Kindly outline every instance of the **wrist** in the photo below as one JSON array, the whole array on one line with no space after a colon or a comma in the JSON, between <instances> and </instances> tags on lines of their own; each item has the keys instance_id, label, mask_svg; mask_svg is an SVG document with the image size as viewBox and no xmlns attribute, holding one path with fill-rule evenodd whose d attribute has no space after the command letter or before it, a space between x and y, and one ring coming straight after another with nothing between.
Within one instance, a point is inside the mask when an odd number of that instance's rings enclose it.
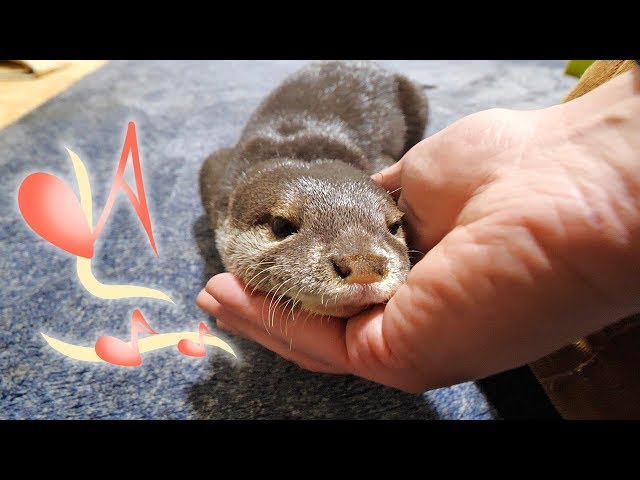
<instances>
[{"instance_id":1,"label":"wrist","mask_svg":"<svg viewBox=\"0 0 640 480\"><path fill-rule=\"evenodd\" d=\"M635 66L632 70L620 75L581 97L558 107L563 126L562 130L571 147L567 171L575 178L589 208L590 216L587 221L594 239L593 256L589 263L597 266L592 273L598 277L595 281L608 291L613 304L623 308L615 314L622 316L640 311L640 203L640 67Z\"/></svg>"},{"instance_id":2,"label":"wrist","mask_svg":"<svg viewBox=\"0 0 640 480\"><path fill-rule=\"evenodd\" d=\"M599 158L635 181L640 176L638 167L640 150L640 66L636 66L630 70L616 77L581 97L562 105L565 124L571 140L578 145L589 149L594 157Z\"/></svg>"}]
</instances>

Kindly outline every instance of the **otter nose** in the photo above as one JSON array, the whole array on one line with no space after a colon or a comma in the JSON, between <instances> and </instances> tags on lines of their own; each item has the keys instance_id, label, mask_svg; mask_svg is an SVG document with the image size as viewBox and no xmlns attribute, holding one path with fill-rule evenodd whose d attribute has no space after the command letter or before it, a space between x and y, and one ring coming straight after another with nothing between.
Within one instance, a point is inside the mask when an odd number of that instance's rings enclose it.
<instances>
[{"instance_id":1,"label":"otter nose","mask_svg":"<svg viewBox=\"0 0 640 480\"><path fill-rule=\"evenodd\" d=\"M353 284L357 283L362 284L374 283L382 280L387 272L387 259L381 256L372 254L365 254L363 255L335 255L331 257L332 264L336 273L340 278L344 279L346 283Z\"/></svg>"}]
</instances>

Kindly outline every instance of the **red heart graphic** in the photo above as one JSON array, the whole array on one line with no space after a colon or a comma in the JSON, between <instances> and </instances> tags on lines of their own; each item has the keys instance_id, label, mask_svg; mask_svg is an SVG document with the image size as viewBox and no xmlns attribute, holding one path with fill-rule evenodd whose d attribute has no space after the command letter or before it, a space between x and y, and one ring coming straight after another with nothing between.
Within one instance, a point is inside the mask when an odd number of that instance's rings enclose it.
<instances>
[{"instance_id":1,"label":"red heart graphic","mask_svg":"<svg viewBox=\"0 0 640 480\"><path fill-rule=\"evenodd\" d=\"M60 179L47 173L37 172L26 177L20 186L18 194L18 202L20 211L27 224L38 234L51 243L66 251L78 256L89 258L93 256L93 241L88 223L77 198L72 190Z\"/></svg>"}]
</instances>

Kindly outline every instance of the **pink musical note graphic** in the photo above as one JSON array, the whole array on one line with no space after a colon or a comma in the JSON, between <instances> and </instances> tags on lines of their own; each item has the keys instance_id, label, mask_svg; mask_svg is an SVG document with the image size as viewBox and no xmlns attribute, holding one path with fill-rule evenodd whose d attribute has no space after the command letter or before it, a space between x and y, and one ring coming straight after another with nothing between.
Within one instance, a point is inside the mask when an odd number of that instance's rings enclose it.
<instances>
[{"instance_id":1,"label":"pink musical note graphic","mask_svg":"<svg viewBox=\"0 0 640 480\"><path fill-rule=\"evenodd\" d=\"M177 345L178 349L182 354L195 357L201 357L206 356L206 352L204 344L202 339L203 335L214 336L209 330L206 326L204 322L201 322L199 326L199 339L197 343L189 339L181 339Z\"/></svg>"},{"instance_id":2,"label":"pink musical note graphic","mask_svg":"<svg viewBox=\"0 0 640 480\"><path fill-rule=\"evenodd\" d=\"M109 363L124 366L139 366L143 362L139 350L137 337L140 332L152 334L158 334L148 324L140 311L137 309L132 313L131 328L131 345L117 338L110 336L103 336L97 339L94 349L97 355L103 360Z\"/></svg>"}]
</instances>

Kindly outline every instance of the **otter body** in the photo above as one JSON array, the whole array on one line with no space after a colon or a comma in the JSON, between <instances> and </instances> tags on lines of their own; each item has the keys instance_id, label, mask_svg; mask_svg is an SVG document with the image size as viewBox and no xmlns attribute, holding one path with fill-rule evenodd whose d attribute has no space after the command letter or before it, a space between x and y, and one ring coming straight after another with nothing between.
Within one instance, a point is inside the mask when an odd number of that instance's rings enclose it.
<instances>
[{"instance_id":1,"label":"otter body","mask_svg":"<svg viewBox=\"0 0 640 480\"><path fill-rule=\"evenodd\" d=\"M200 187L203 203L216 235L216 245L226 270L237 275L252 287L315 313L339 316L350 316L372 304L386 301L406 278L410 265L401 224L401 213L390 196L370 179L370 175L396 161L422 137L426 125L427 103L421 89L403 76L389 72L370 62L335 62L314 63L289 77L263 101L251 117L235 147L218 151L205 160L200 173Z\"/></svg>"}]
</instances>

